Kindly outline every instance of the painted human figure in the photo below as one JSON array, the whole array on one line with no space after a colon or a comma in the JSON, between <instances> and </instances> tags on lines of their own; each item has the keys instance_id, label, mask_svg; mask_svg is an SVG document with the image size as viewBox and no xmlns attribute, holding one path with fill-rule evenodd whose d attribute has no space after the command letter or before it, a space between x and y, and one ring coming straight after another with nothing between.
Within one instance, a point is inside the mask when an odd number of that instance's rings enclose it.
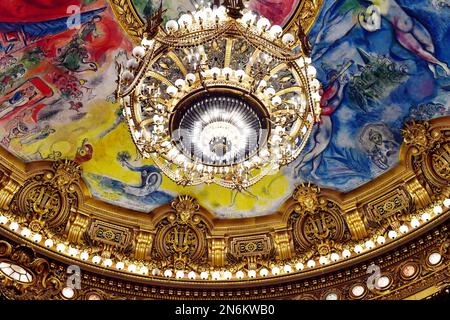
<instances>
[{"instance_id":1,"label":"painted human figure","mask_svg":"<svg viewBox=\"0 0 450 320\"><path fill-rule=\"evenodd\" d=\"M14 82L18 80L24 76L26 72L25 67L21 64L16 66L11 70L11 71L4 74L4 75L0 76L0 92L2 92L9 88L9 87L13 86Z\"/></svg>"},{"instance_id":2,"label":"painted human figure","mask_svg":"<svg viewBox=\"0 0 450 320\"><path fill-rule=\"evenodd\" d=\"M299 175L302 169L307 165L312 163L311 175L314 179L318 179L316 172L320 165L323 157L323 153L329 146L332 136L332 132L333 126L331 116L338 108L341 104L343 99L345 84L342 83L340 79L342 75L353 63L353 61L348 62L340 72L333 70L327 73L328 84L321 90L321 120L313 136L313 145L300 162L295 168Z\"/></svg>"},{"instance_id":3,"label":"painted human figure","mask_svg":"<svg viewBox=\"0 0 450 320\"><path fill-rule=\"evenodd\" d=\"M5 102L4 102L2 106L0 106L0 109L11 109L23 106L33 99L33 97L37 95L37 93L34 86L30 86L16 92Z\"/></svg>"},{"instance_id":4,"label":"painted human figure","mask_svg":"<svg viewBox=\"0 0 450 320\"><path fill-rule=\"evenodd\" d=\"M395 36L399 44L409 51L428 63L429 68L435 77L437 77L436 66L440 66L449 77L450 70L447 64L439 60L435 55L435 49L432 38L428 30L418 21L409 16L395 0L359 0L360 3L369 4L371 5L355 19L355 13L354 0L337 0L333 5L328 8L325 14L321 29L315 38L313 56L315 61L332 49L334 43L339 41L349 33L357 24L354 22L359 21L359 25L367 31L372 32L377 31L381 25L381 17L384 17L393 27Z\"/></svg>"},{"instance_id":5,"label":"painted human figure","mask_svg":"<svg viewBox=\"0 0 450 320\"><path fill-rule=\"evenodd\" d=\"M441 61L435 57L435 48L430 34L426 28L419 22L408 15L396 1L392 0L367 0L370 2L379 6L382 16L389 21L394 29L395 35L397 40L404 48L413 53L423 60L427 62L429 68L435 77L437 77L436 66L440 66L445 72L447 76L450 76L450 70L447 64ZM360 16L360 23L363 28L369 31L372 31L372 23L366 23L369 14L371 15L376 14L376 11L370 11L370 13L364 13ZM376 19L371 19L371 21L376 21Z\"/></svg>"}]
</instances>

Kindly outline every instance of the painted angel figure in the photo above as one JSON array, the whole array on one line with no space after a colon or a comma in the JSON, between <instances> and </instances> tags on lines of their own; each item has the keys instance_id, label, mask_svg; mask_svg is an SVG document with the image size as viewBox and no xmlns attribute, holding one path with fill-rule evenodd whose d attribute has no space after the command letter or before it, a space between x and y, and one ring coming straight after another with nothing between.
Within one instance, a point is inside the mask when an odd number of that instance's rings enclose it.
<instances>
[{"instance_id":1,"label":"painted angel figure","mask_svg":"<svg viewBox=\"0 0 450 320\"><path fill-rule=\"evenodd\" d=\"M428 30L416 19L409 16L395 0L358 0L360 4L370 4L365 12L361 12L354 6L354 0L337 0L334 4L330 6L325 14L323 25L316 37L313 55L316 60L325 54L338 41L344 37L357 25L356 20L365 31L374 32L380 29L382 17L388 21L394 30L394 35L396 39L401 46L421 59L428 63L428 67L435 77L439 76L436 70L437 66L443 69L447 77L450 76L450 69L446 63L438 59L435 55L435 47L431 36ZM356 13L358 14L357 19L354 18Z\"/></svg>"}]
</instances>

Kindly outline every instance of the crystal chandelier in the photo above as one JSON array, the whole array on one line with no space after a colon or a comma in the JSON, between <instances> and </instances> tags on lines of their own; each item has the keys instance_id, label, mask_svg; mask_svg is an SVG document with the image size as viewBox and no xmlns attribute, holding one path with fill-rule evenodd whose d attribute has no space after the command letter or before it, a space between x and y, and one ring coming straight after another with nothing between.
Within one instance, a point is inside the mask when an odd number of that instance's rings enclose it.
<instances>
[{"instance_id":1,"label":"crystal chandelier","mask_svg":"<svg viewBox=\"0 0 450 320\"><path fill-rule=\"evenodd\" d=\"M307 40L300 25L298 34L285 33L279 25L272 25L267 18L258 16L244 7L242 0L228 0L218 7L203 7L194 12L181 15L178 21L170 20L161 28L162 10L149 19L145 36L140 46L134 48L133 55L120 74L118 93L135 144L144 158L150 158L171 179L180 185L196 185L204 183L214 183L227 188L242 190L254 184L267 175L277 171L297 158L306 145L314 125L320 118L320 84L316 78L316 72L308 55Z\"/></svg>"}]
</instances>

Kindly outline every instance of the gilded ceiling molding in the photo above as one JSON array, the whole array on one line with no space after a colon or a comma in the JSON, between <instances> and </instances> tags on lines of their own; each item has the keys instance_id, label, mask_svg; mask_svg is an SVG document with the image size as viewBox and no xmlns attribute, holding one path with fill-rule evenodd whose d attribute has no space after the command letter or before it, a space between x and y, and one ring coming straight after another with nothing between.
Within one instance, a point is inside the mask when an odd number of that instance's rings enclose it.
<instances>
[{"instance_id":1,"label":"gilded ceiling molding","mask_svg":"<svg viewBox=\"0 0 450 320\"><path fill-rule=\"evenodd\" d=\"M52 271L50 264L47 260L36 256L34 250L27 246L23 245L12 244L0 238L0 294L11 300L42 300L55 299L59 295L64 287L64 278Z\"/></svg>"},{"instance_id":2,"label":"gilded ceiling molding","mask_svg":"<svg viewBox=\"0 0 450 320\"><path fill-rule=\"evenodd\" d=\"M0 199L2 204L0 214L0 233L9 238L18 238L56 260L78 264L94 273L100 272L113 278L133 279L165 287L197 284L201 286L244 287L254 282L253 287L315 277L326 271L339 276L344 268L374 259L382 253L402 246L447 220L450 212L449 164L450 116L426 122L408 124L404 129L405 142L401 148L399 165L375 180L349 193L344 194L307 184L299 185L289 200L273 215L248 219L219 219L199 205L194 197L180 196L171 203L146 214L110 205L94 199L83 181L80 166L71 160L46 161L24 164L10 155L4 149L0 149ZM448 232L441 242L440 255L448 260ZM395 261L400 262L404 258L397 256Z\"/></svg>"},{"instance_id":3,"label":"gilded ceiling molding","mask_svg":"<svg viewBox=\"0 0 450 320\"><path fill-rule=\"evenodd\" d=\"M133 42L137 44L140 43L143 37L146 32L145 21L141 18L133 4L133 0L109 0L113 12L122 29L127 33ZM298 5L297 10L286 25L286 32L293 32L298 30L298 21L300 21L302 28L305 32L309 31L318 15L323 2L323 0L302 0Z\"/></svg>"}]
</instances>

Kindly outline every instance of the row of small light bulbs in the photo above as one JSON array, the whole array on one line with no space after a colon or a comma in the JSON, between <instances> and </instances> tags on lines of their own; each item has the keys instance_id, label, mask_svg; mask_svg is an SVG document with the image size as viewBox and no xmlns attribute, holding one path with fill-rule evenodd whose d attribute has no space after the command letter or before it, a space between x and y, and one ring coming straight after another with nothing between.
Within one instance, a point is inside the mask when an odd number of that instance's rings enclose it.
<instances>
[{"instance_id":1,"label":"row of small light bulbs","mask_svg":"<svg viewBox=\"0 0 450 320\"><path fill-rule=\"evenodd\" d=\"M79 252L79 250L63 243L56 243L50 238L44 239L40 233L34 233L27 228L21 226L15 221L10 221L8 217L0 214L0 225L8 225L10 230L19 234L23 237L29 239L38 244L42 244L49 249L54 249L58 252L69 256L75 258L79 255L79 259L83 261L88 261L91 255L86 251ZM210 272L204 271L199 274L193 271L188 273L180 270L174 272L170 268L163 271L156 268L151 271L151 275L155 277L161 277L181 279L189 279L194 280L198 278L205 280L229 280L233 279L233 274L229 271L214 271ZM259 270L260 277L267 277L270 273L274 276L282 274L289 274L293 272L293 267L290 263L283 266L273 266L270 271L266 267ZM126 270L131 273L145 275L149 275L149 269L144 265L139 266L139 271L137 265L132 263L127 264L127 269L124 262L120 261L115 263L115 268L119 271ZM356 254L360 254L368 250L374 249L377 245L384 245L386 242L386 238L382 236L378 236L376 243L372 240L367 240L364 245L358 244L352 249ZM323 256L318 259L319 265L323 266L329 264L331 259L332 262L336 262L343 258L348 259L353 254L348 248L342 251L341 255L335 252L328 257ZM443 213L444 209L439 203L432 208L431 212L427 211L423 212L420 217L423 223L426 223L435 217ZM103 259L99 255L94 255L91 260L93 264L100 265L103 260L103 266L108 268L112 267L114 263L112 259ZM408 224L414 229L422 225L418 218L414 216ZM410 229L406 223L400 226L398 231L402 234L406 234ZM307 261L306 266L309 270L315 268L317 264L315 260L312 259ZM247 276L250 280L257 277L257 270L247 270ZM295 271L301 271L305 269L304 263L298 262L294 264ZM240 280L245 278L246 274L240 270L235 273L234 278ZM393 230L388 232L388 237L392 240L396 239L398 235L397 231ZM450 199L446 198L442 203L446 208L450 208Z\"/></svg>"},{"instance_id":2,"label":"row of small light bulbs","mask_svg":"<svg viewBox=\"0 0 450 320\"><path fill-rule=\"evenodd\" d=\"M169 20L166 24L165 28L168 34L175 34L179 31L186 32L190 32L203 29L204 27L216 25L227 21L226 7L221 6L213 9L209 8L203 8L193 12L181 15L178 21L174 20ZM284 45L289 46L295 43L295 37L289 33L283 34L283 28L278 25L271 25L270 21L266 17L260 16L259 19L257 14L251 11L247 11L239 20L242 25L256 33L264 36L270 40L275 40L281 37L281 40Z\"/></svg>"}]
</instances>

